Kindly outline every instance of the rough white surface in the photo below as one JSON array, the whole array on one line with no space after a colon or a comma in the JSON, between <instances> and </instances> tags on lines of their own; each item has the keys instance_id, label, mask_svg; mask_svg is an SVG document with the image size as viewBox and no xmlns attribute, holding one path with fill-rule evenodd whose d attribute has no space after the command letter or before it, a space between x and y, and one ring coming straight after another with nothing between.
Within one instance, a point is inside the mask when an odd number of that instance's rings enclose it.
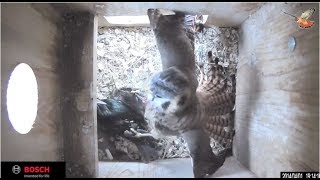
<instances>
[{"instance_id":1,"label":"rough white surface","mask_svg":"<svg viewBox=\"0 0 320 180\"><path fill-rule=\"evenodd\" d=\"M154 38L152 30L149 28L109 28L105 29L101 28L99 33L101 33L98 37L97 51L98 55L98 87L97 85L98 98L109 98L114 88L128 87L137 88L142 90L146 90L152 74L161 70L161 62L160 55L156 46L156 42Z\"/></svg>"}]
</instances>

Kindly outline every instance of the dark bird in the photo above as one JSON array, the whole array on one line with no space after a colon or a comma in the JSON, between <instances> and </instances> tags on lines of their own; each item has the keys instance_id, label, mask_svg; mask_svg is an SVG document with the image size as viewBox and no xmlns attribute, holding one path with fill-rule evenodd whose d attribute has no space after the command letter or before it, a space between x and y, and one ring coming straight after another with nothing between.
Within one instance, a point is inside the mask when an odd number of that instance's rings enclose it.
<instances>
[{"instance_id":1,"label":"dark bird","mask_svg":"<svg viewBox=\"0 0 320 180\"><path fill-rule=\"evenodd\" d=\"M214 154L210 145L210 137L223 144L229 151L234 132L232 122L232 112L235 96L230 86L228 79L221 74L221 69L213 59L212 54L208 53L208 59L212 65L208 78L199 84L197 79L194 49L194 31L196 23L192 23L192 16L188 15L184 12L158 9L148 9L148 14L151 26L154 32L160 54L163 69L152 78L150 85L150 94L146 106L145 117L148 121L150 127L156 131L159 135L181 136L187 143L192 161L194 177L205 177L205 175L210 175L217 171L224 163L227 155L227 151L223 151L219 154Z\"/></svg>"},{"instance_id":2,"label":"dark bird","mask_svg":"<svg viewBox=\"0 0 320 180\"><path fill-rule=\"evenodd\" d=\"M104 140L98 143L99 149L103 150L108 149L113 156L117 158L118 161L136 161L141 160L147 163L152 160L158 159L159 153L158 141L151 136L147 134L150 130L148 123L144 120L145 97L140 93L134 92L134 90L130 88L123 88L115 91L112 98L97 100L97 117L98 137L99 139L103 138ZM119 146L136 146L136 148L128 147L123 147L123 149L136 149L136 152L119 149ZM136 154L138 154L138 158Z\"/></svg>"}]
</instances>

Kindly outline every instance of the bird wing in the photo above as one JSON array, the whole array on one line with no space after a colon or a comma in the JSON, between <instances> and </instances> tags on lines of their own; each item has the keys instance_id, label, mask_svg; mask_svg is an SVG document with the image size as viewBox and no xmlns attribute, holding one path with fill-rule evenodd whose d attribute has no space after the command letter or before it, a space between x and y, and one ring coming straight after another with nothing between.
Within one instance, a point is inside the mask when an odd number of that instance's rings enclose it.
<instances>
[{"instance_id":1,"label":"bird wing","mask_svg":"<svg viewBox=\"0 0 320 180\"><path fill-rule=\"evenodd\" d=\"M233 130L234 122L234 116L235 94L235 75L223 75L223 68L218 64L219 60L218 58L213 58L211 51L208 54L208 61L210 64L210 68L206 79L202 81L197 90L198 97L202 105L201 107L205 117L204 127L204 131L212 137L216 141L226 148L230 148L232 145L233 138L235 131Z\"/></svg>"},{"instance_id":2,"label":"bird wing","mask_svg":"<svg viewBox=\"0 0 320 180\"><path fill-rule=\"evenodd\" d=\"M307 20L308 19L312 16L315 11L315 8L311 8L307 10L302 13L300 17Z\"/></svg>"}]
</instances>

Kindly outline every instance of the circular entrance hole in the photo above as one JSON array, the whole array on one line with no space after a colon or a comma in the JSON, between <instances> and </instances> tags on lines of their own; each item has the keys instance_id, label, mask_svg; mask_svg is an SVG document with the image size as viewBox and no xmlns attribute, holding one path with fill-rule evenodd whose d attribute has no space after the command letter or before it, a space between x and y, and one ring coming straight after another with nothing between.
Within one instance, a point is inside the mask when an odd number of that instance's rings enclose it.
<instances>
[{"instance_id":1,"label":"circular entrance hole","mask_svg":"<svg viewBox=\"0 0 320 180\"><path fill-rule=\"evenodd\" d=\"M8 83L7 94L7 109L10 121L14 129L21 134L27 134L31 129L34 123L37 114L38 96L38 90L37 81L34 73L30 66L24 63L21 63L15 67L11 75Z\"/></svg>"}]
</instances>

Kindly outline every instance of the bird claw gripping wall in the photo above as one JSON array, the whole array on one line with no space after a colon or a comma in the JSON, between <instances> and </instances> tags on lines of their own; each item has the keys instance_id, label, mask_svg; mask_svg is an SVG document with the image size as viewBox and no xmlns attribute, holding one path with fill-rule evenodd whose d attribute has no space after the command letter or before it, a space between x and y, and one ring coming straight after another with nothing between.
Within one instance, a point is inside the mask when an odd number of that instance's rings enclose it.
<instances>
[{"instance_id":1,"label":"bird claw gripping wall","mask_svg":"<svg viewBox=\"0 0 320 180\"><path fill-rule=\"evenodd\" d=\"M159 9L149 9L147 13L156 39L158 48L161 56L162 67L162 71L153 77L150 84L150 98L147 103L145 111L145 117L151 127L155 129L158 134L167 135L174 135L181 136L187 143L192 161L194 177L203 177L215 173L223 164L227 155L226 151L230 151L234 134L233 125L233 109L235 102L234 77L224 77L220 68L211 53L208 53L208 60L211 65L211 69L205 78L198 83L196 75L196 69L194 49L194 37L197 25L195 19L196 16L188 15L183 12ZM222 151L219 155L214 154L210 145L210 138L214 139L226 148Z\"/></svg>"}]
</instances>

